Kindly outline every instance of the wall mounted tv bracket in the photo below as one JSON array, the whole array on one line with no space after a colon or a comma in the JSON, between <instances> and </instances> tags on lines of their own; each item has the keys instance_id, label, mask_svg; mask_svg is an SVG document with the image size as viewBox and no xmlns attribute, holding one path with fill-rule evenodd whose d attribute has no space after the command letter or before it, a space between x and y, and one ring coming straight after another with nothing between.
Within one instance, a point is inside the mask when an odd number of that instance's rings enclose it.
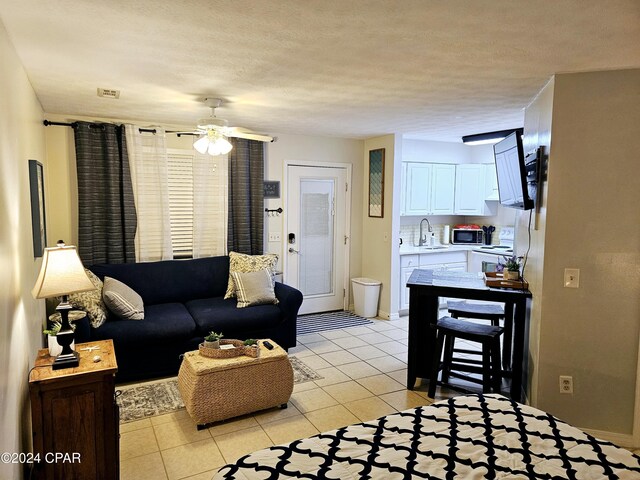
<instances>
[{"instance_id":1,"label":"wall mounted tv bracket","mask_svg":"<svg viewBox=\"0 0 640 480\"><path fill-rule=\"evenodd\" d=\"M546 175L547 167L546 162L547 158L544 152L544 146L539 146L536 150L531 152L525 156L525 167L528 195L533 200L537 212L539 211L541 196L541 188L542 182L546 180Z\"/></svg>"}]
</instances>

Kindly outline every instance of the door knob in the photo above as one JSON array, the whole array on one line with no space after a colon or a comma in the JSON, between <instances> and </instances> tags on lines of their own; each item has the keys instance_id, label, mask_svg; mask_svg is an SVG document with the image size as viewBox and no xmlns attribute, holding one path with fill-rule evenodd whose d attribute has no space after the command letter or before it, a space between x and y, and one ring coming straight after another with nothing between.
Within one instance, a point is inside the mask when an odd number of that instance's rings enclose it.
<instances>
[{"instance_id":1,"label":"door knob","mask_svg":"<svg viewBox=\"0 0 640 480\"><path fill-rule=\"evenodd\" d=\"M292 247L290 247L288 251L290 252L288 253L294 253L299 254L299 251L296 250Z\"/></svg>"}]
</instances>

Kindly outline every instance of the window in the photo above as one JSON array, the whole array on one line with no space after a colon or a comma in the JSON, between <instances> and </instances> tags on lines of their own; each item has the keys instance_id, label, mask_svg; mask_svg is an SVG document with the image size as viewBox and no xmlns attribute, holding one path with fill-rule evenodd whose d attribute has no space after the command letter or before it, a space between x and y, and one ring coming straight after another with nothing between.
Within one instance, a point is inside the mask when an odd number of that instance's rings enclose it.
<instances>
[{"instance_id":1,"label":"window","mask_svg":"<svg viewBox=\"0 0 640 480\"><path fill-rule=\"evenodd\" d=\"M174 153L168 152L168 179L171 235L173 254L174 258L191 258L193 254L193 221L194 217L193 182L193 155L186 153Z\"/></svg>"}]
</instances>

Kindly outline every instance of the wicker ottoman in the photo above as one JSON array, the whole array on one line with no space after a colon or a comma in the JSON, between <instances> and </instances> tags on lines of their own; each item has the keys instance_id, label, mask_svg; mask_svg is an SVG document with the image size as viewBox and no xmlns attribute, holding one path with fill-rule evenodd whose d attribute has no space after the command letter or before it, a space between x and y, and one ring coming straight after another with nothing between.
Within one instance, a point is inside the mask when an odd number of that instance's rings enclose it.
<instances>
[{"instance_id":1,"label":"wicker ottoman","mask_svg":"<svg viewBox=\"0 0 640 480\"><path fill-rule=\"evenodd\" d=\"M270 351L260 342L260 352L258 358L253 358L243 355L225 359L211 358L200 355L199 351L186 352L178 374L178 387L187 411L196 423L199 429L210 423L277 406L285 408L293 389L293 370L286 352L273 341L268 341L275 347Z\"/></svg>"}]
</instances>

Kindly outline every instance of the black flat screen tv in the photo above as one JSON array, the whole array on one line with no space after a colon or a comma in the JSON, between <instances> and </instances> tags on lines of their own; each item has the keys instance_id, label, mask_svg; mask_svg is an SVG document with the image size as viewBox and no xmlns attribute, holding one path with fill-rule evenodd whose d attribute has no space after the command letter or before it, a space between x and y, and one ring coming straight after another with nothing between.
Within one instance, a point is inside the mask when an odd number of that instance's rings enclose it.
<instances>
[{"instance_id":1,"label":"black flat screen tv","mask_svg":"<svg viewBox=\"0 0 640 480\"><path fill-rule=\"evenodd\" d=\"M494 154L500 203L504 206L517 209L525 210L534 209L534 200L530 198L527 183L527 171L525 167L525 161L521 136L519 132L515 131L499 142L494 145Z\"/></svg>"}]
</instances>

